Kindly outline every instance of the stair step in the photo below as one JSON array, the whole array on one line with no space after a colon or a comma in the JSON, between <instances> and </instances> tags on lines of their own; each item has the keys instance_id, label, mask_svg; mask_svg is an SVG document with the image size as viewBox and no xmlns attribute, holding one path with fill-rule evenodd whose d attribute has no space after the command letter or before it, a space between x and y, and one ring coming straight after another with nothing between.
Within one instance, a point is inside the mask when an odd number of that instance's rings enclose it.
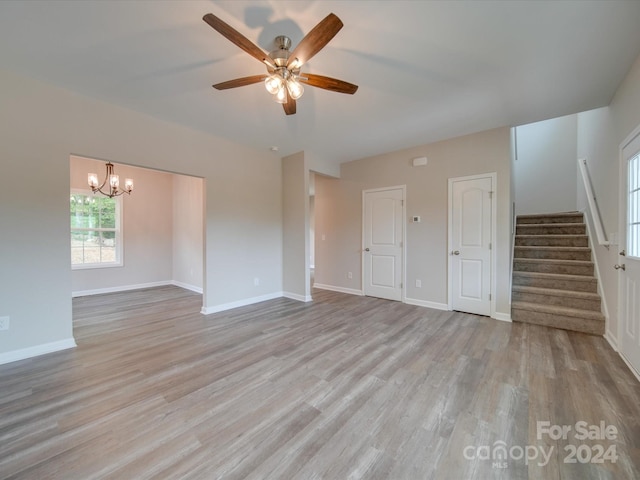
<instances>
[{"instance_id":1,"label":"stair step","mask_svg":"<svg viewBox=\"0 0 640 480\"><path fill-rule=\"evenodd\" d=\"M553 234L572 235L586 235L586 226L584 223L580 224L572 223L549 223L547 224L517 224L516 229L516 235L549 235Z\"/></svg>"},{"instance_id":2,"label":"stair step","mask_svg":"<svg viewBox=\"0 0 640 480\"><path fill-rule=\"evenodd\" d=\"M553 246L576 247L588 247L588 235L516 235L515 240L515 246Z\"/></svg>"},{"instance_id":3,"label":"stair step","mask_svg":"<svg viewBox=\"0 0 640 480\"><path fill-rule=\"evenodd\" d=\"M587 292L597 293L597 279L592 276L558 274L534 272L523 272L513 271L513 285L525 286L554 289Z\"/></svg>"},{"instance_id":4,"label":"stair step","mask_svg":"<svg viewBox=\"0 0 640 480\"><path fill-rule=\"evenodd\" d=\"M575 275L593 276L594 268L593 262L589 261L567 260L541 259L535 258L515 258L513 262L513 271L528 272L549 273Z\"/></svg>"},{"instance_id":5,"label":"stair step","mask_svg":"<svg viewBox=\"0 0 640 480\"><path fill-rule=\"evenodd\" d=\"M601 298L597 293L555 289L514 285L512 292L512 301L516 302L533 303L581 309L593 311L601 312Z\"/></svg>"},{"instance_id":6,"label":"stair step","mask_svg":"<svg viewBox=\"0 0 640 480\"><path fill-rule=\"evenodd\" d=\"M552 223L584 223L583 213L579 212L564 212L566 213L549 214L521 215L517 216L517 224L529 224Z\"/></svg>"},{"instance_id":7,"label":"stair step","mask_svg":"<svg viewBox=\"0 0 640 480\"><path fill-rule=\"evenodd\" d=\"M550 305L543 305L524 302L512 302L512 320L518 322L534 324L597 335L603 335L605 330L605 321L604 317L600 312Z\"/></svg>"},{"instance_id":8,"label":"stair step","mask_svg":"<svg viewBox=\"0 0 640 480\"><path fill-rule=\"evenodd\" d=\"M528 258L549 259L591 261L591 249L588 247L570 247L548 246L515 246L514 251L514 256L517 258Z\"/></svg>"}]
</instances>

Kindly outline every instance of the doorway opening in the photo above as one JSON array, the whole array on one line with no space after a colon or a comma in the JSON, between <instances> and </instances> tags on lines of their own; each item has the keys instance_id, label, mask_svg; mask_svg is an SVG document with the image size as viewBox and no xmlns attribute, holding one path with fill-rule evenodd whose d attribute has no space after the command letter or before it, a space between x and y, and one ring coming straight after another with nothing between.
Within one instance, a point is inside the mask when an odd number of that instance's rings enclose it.
<instances>
[{"instance_id":1,"label":"doorway opening","mask_svg":"<svg viewBox=\"0 0 640 480\"><path fill-rule=\"evenodd\" d=\"M72 269L72 296L74 297L172 284L202 294L205 274L204 253L204 225L205 211L203 178L190 176L123 164L114 164L118 175L135 179L135 187L132 193L121 197L121 228L120 263L112 265L94 265L89 268ZM102 197L99 193L93 194L87 183L87 173L92 172L103 172L106 161L72 155L70 159L70 186L72 192L84 192L83 198L90 202L95 198ZM83 210L71 214L86 216L79 224L94 224L97 213Z\"/></svg>"}]
</instances>

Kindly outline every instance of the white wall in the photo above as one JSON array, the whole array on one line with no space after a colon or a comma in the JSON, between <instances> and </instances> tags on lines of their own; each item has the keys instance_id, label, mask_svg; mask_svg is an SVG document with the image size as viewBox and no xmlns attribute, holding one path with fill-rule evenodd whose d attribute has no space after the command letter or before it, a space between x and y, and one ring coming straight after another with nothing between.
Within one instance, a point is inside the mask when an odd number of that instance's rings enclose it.
<instances>
[{"instance_id":1,"label":"white wall","mask_svg":"<svg viewBox=\"0 0 640 480\"><path fill-rule=\"evenodd\" d=\"M607 236L615 240L619 228L618 224L620 187L619 182L619 148L621 143L640 123L640 57L638 57L627 75L617 90L609 106L578 114L578 137L577 157L586 159ZM618 334L618 273L612 268L619 260L618 252L623 248L624 239L619 239L620 245L615 245L608 249L603 246L594 245L593 251L601 277L601 283L609 315L609 321L607 325L607 336L614 344ZM579 182L577 201L579 210L587 210L587 205L584 188Z\"/></svg>"},{"instance_id":2,"label":"white wall","mask_svg":"<svg viewBox=\"0 0 640 480\"><path fill-rule=\"evenodd\" d=\"M342 164L340 179L334 179L317 175L315 205L316 261L315 282L319 284L349 290L361 290L362 190L399 185L407 185L407 202L406 209L408 217L420 214L422 223L407 222L406 255L407 259L406 297L421 303L447 307L447 246L448 178L493 172L497 172L497 236L496 242L497 268L497 312L509 318L511 226L510 211L511 196L510 181L511 172L510 129L501 128ZM413 168L411 159L422 156L428 157L428 166ZM422 288L415 288L415 279L422 280ZM347 279L347 272L353 272L353 279Z\"/></svg>"},{"instance_id":3,"label":"white wall","mask_svg":"<svg viewBox=\"0 0 640 480\"><path fill-rule=\"evenodd\" d=\"M514 177L515 181L516 211L517 215L576 211L576 168L577 115L571 115L562 117L517 127L516 132L516 156Z\"/></svg>"},{"instance_id":4,"label":"white wall","mask_svg":"<svg viewBox=\"0 0 640 480\"><path fill-rule=\"evenodd\" d=\"M69 156L73 154L201 177L205 179L206 223L204 309L225 308L237 302L282 291L282 182L280 161L271 154L241 146L218 137L172 124L123 108L92 99L0 69L0 159L3 179L9 179L0 190L0 219L3 225L0 237L0 316L11 316L11 329L0 333L0 362L22 355L42 352L46 345L59 345L72 339L71 280L68 205L70 183ZM254 276L262 278L259 288L253 285Z\"/></svg>"},{"instance_id":5,"label":"white wall","mask_svg":"<svg viewBox=\"0 0 640 480\"><path fill-rule=\"evenodd\" d=\"M204 245L203 216L204 199L203 194L204 183L201 178L179 175L173 175L173 219L172 280L177 284L195 291L202 291L203 285L203 267L204 263L203 254Z\"/></svg>"}]
</instances>

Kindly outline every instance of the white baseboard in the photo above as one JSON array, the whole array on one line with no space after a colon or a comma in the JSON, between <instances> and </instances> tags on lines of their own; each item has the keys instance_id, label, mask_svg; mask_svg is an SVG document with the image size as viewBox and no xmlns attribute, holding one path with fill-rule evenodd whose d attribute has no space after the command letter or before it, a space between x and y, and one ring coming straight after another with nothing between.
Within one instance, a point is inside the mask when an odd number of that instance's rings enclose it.
<instances>
[{"instance_id":1,"label":"white baseboard","mask_svg":"<svg viewBox=\"0 0 640 480\"><path fill-rule=\"evenodd\" d=\"M175 280L171 282L172 285L185 289L192 291L196 293L203 294L203 288L177 281L176 282Z\"/></svg>"},{"instance_id":2,"label":"white baseboard","mask_svg":"<svg viewBox=\"0 0 640 480\"><path fill-rule=\"evenodd\" d=\"M363 296L364 294L362 290L348 288L336 286L314 283L313 288L332 291L354 295Z\"/></svg>"},{"instance_id":3,"label":"white baseboard","mask_svg":"<svg viewBox=\"0 0 640 480\"><path fill-rule=\"evenodd\" d=\"M169 281L152 282L148 283L131 285L127 285L105 288L89 290L76 291L72 292L72 297L77 297L101 294L112 293L139 289L156 287L160 286L173 285L173 281L169 280Z\"/></svg>"},{"instance_id":4,"label":"white baseboard","mask_svg":"<svg viewBox=\"0 0 640 480\"><path fill-rule=\"evenodd\" d=\"M446 304L435 302L421 300L409 298L405 298L404 303L411 305L419 306L429 308L440 310L449 310L448 305Z\"/></svg>"},{"instance_id":5,"label":"white baseboard","mask_svg":"<svg viewBox=\"0 0 640 480\"><path fill-rule=\"evenodd\" d=\"M192 291L201 294L203 293L203 288L173 280L167 280L169 281L150 282L141 284L127 285L90 290L72 291L72 297L80 297L101 294L112 293L156 287L163 286L172 285Z\"/></svg>"},{"instance_id":6,"label":"white baseboard","mask_svg":"<svg viewBox=\"0 0 640 480\"><path fill-rule=\"evenodd\" d=\"M282 295L283 297L303 302L311 302L313 298L309 295L306 296L293 293L289 292L283 292Z\"/></svg>"},{"instance_id":7,"label":"white baseboard","mask_svg":"<svg viewBox=\"0 0 640 480\"><path fill-rule=\"evenodd\" d=\"M492 318L501 321L508 322L512 322L512 319L510 313L494 312L494 314L490 317Z\"/></svg>"},{"instance_id":8,"label":"white baseboard","mask_svg":"<svg viewBox=\"0 0 640 480\"><path fill-rule=\"evenodd\" d=\"M631 372L636 378L640 383L640 372L637 371L626 358L625 356L620 353L619 354L620 356Z\"/></svg>"},{"instance_id":9,"label":"white baseboard","mask_svg":"<svg viewBox=\"0 0 640 480\"><path fill-rule=\"evenodd\" d=\"M207 307L203 306L200 312L204 315L208 315L228 310L261 302L274 299L283 297L283 292L276 292L264 295L245 299L233 302Z\"/></svg>"},{"instance_id":10,"label":"white baseboard","mask_svg":"<svg viewBox=\"0 0 640 480\"><path fill-rule=\"evenodd\" d=\"M76 343L74 338L68 338L66 339L57 341L3 353L0 353L0 365L30 358L76 347Z\"/></svg>"}]
</instances>

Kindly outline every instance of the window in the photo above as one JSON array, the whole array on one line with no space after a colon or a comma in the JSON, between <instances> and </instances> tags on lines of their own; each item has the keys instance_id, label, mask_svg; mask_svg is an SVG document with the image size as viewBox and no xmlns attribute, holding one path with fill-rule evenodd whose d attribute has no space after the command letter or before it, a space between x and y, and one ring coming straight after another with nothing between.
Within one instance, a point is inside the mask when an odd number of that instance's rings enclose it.
<instances>
[{"instance_id":1,"label":"window","mask_svg":"<svg viewBox=\"0 0 640 480\"><path fill-rule=\"evenodd\" d=\"M70 203L71 249L72 268L95 268L122 265L121 204L121 197L110 198L96 195L90 192L76 191L70 194Z\"/></svg>"},{"instance_id":2,"label":"window","mask_svg":"<svg viewBox=\"0 0 640 480\"><path fill-rule=\"evenodd\" d=\"M628 213L627 238L627 255L635 257L640 257L640 154L630 157L628 166L629 190L628 203L627 207Z\"/></svg>"}]
</instances>

